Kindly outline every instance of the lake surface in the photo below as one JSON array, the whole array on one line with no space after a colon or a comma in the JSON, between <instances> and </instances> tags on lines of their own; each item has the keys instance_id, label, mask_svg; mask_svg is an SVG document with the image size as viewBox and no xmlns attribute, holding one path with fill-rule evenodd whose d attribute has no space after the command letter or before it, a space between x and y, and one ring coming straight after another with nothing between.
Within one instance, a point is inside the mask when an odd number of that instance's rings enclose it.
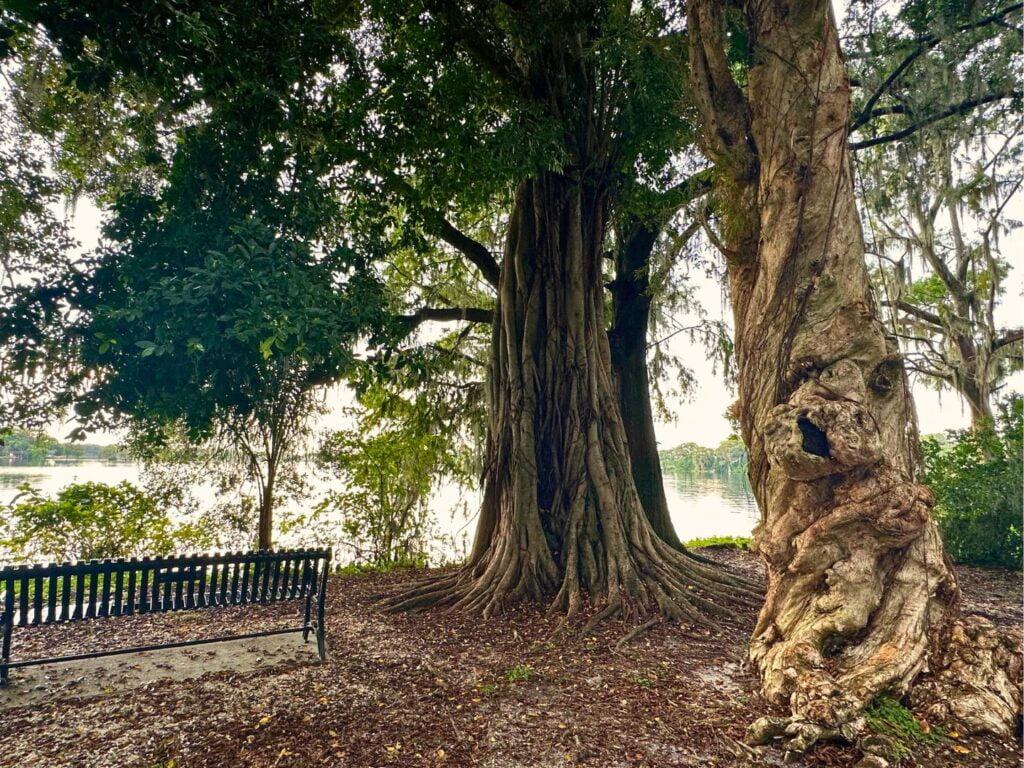
<instances>
[{"instance_id":1,"label":"lake surface","mask_svg":"<svg viewBox=\"0 0 1024 768\"><path fill-rule=\"evenodd\" d=\"M667 475L665 479L667 499L673 523L681 540L715 536L749 536L758 521L758 510L745 476L737 474L730 476ZM98 462L84 462L80 464L37 467L0 466L0 505L9 504L19 492L17 487L27 483L38 489L46 496L52 496L66 485L82 482L98 482L114 484L124 481L139 483L139 467L131 464L106 464ZM459 560L471 547L479 501L478 495L446 486L437 492L431 502L436 540L433 553L436 560ZM302 542L301 532L293 532L279 539L281 545L295 545ZM314 481L311 504L327 490L327 483Z\"/></svg>"}]
</instances>

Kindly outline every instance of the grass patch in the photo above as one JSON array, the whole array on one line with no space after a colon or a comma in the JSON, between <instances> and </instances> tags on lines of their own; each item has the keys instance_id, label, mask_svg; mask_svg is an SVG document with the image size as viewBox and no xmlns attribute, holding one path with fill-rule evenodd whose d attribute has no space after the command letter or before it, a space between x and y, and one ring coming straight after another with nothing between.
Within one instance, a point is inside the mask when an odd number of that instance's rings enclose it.
<instances>
[{"instance_id":1,"label":"grass patch","mask_svg":"<svg viewBox=\"0 0 1024 768\"><path fill-rule=\"evenodd\" d=\"M725 536L713 536L694 539L684 542L684 546L691 549L696 549L715 546L726 547L747 550L751 542L751 537Z\"/></svg>"},{"instance_id":2,"label":"grass patch","mask_svg":"<svg viewBox=\"0 0 1024 768\"><path fill-rule=\"evenodd\" d=\"M411 558L402 560L379 563L365 562L356 562L336 567L332 572L337 575L346 576L365 574L386 574L411 569L425 568L429 564L426 558Z\"/></svg>"},{"instance_id":3,"label":"grass patch","mask_svg":"<svg viewBox=\"0 0 1024 768\"><path fill-rule=\"evenodd\" d=\"M875 733L888 737L892 744L893 753L892 758L896 760L905 760L913 755L915 746L938 743L946 738L940 730L933 728L926 730L909 709L896 699L886 696L878 696L869 704L864 713L868 728Z\"/></svg>"},{"instance_id":4,"label":"grass patch","mask_svg":"<svg viewBox=\"0 0 1024 768\"><path fill-rule=\"evenodd\" d=\"M649 670L644 670L632 675L631 682L643 689L648 690L652 688L657 677L654 673Z\"/></svg>"},{"instance_id":5,"label":"grass patch","mask_svg":"<svg viewBox=\"0 0 1024 768\"><path fill-rule=\"evenodd\" d=\"M517 665L506 670L502 673L502 677L509 682L525 682L530 680L536 675L533 669L526 665Z\"/></svg>"}]
</instances>

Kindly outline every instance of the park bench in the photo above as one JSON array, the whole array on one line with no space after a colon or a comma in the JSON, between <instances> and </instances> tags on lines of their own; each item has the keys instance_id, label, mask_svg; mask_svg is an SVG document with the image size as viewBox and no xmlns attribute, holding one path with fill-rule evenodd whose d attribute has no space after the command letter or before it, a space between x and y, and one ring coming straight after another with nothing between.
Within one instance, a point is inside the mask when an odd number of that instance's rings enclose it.
<instances>
[{"instance_id":1,"label":"park bench","mask_svg":"<svg viewBox=\"0 0 1024 768\"><path fill-rule=\"evenodd\" d=\"M0 568L0 686L6 683L11 668L298 632L308 641L311 631L315 635L321 660L325 659L324 614L327 578L332 550L315 549L136 558L43 565L19 565ZM244 604L262 604L304 599L304 620L301 626L51 657L11 661L10 653L13 628L72 621L100 619L146 613L194 610Z\"/></svg>"}]
</instances>

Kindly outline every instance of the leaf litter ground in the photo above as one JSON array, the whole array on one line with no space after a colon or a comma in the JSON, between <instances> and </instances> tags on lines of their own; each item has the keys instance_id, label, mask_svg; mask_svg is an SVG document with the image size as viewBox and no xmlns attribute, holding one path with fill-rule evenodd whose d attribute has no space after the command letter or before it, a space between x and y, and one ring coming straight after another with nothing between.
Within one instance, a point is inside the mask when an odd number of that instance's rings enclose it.
<instances>
[{"instance_id":1,"label":"leaf litter ground","mask_svg":"<svg viewBox=\"0 0 1024 768\"><path fill-rule=\"evenodd\" d=\"M709 635L669 624L617 649L624 625L613 622L591 634L557 630L559 619L530 606L487 621L434 611L422 614L388 615L376 611L375 598L410 576L406 573L335 577L330 584L328 606L329 661L320 665L310 644L288 636L12 671L12 686L0 694L0 767L183 768L214 766L350 766L354 768L417 766L524 768L566 766L621 767L782 765L782 753L770 750L751 752L738 745L749 722L768 709L756 693L756 680L743 664L745 643L755 616L737 615L735 625ZM13 649L20 658L290 625L296 620L294 604L134 617L16 630ZM1019 573L961 567L966 608L1009 626L1021 625L1021 581ZM960 737L923 745L906 766L1019 766L1020 745L1010 740ZM789 764L796 766L851 766L859 759L855 748L828 744ZM757 558L738 550L711 548L704 552L752 576L761 573Z\"/></svg>"}]
</instances>

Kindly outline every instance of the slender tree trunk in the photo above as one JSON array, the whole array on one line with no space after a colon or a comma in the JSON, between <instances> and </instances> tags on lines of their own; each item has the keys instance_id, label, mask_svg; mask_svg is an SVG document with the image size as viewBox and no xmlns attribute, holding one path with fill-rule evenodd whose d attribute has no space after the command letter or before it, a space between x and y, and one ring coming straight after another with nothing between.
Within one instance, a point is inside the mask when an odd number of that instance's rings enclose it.
<instances>
[{"instance_id":1,"label":"slender tree trunk","mask_svg":"<svg viewBox=\"0 0 1024 768\"><path fill-rule=\"evenodd\" d=\"M274 496L275 492L276 476L278 469L278 463L273 457L267 464L267 473L265 481L260 489L259 500L258 535L257 548L261 550L269 550L272 546Z\"/></svg>"},{"instance_id":2,"label":"slender tree trunk","mask_svg":"<svg viewBox=\"0 0 1024 768\"><path fill-rule=\"evenodd\" d=\"M272 547L273 492L272 482L270 482L261 494L260 503L258 525L258 549L267 550Z\"/></svg>"},{"instance_id":3,"label":"slender tree trunk","mask_svg":"<svg viewBox=\"0 0 1024 768\"><path fill-rule=\"evenodd\" d=\"M695 0L688 9L693 75L708 148L720 167L730 288L733 294L742 432L750 454L750 478L763 515L754 544L768 564L768 594L751 641L750 656L761 673L763 692L770 701L791 707L793 718L784 722L768 719L757 723L755 738L789 737L792 748L805 748L819 737L850 732L866 702L881 692L902 693L926 670L937 680L948 671L961 687L934 702L968 729L1009 731L1020 708L1019 656L984 619L957 624L959 591L930 512L932 494L915 480L917 462L915 417L900 354L880 323L869 288L845 134L850 115L849 86L827 0L765 1L745 7L754 52L745 94L735 84L726 58L722 5L714 0ZM974 664L963 664L957 642L968 642Z\"/></svg>"},{"instance_id":4,"label":"slender tree trunk","mask_svg":"<svg viewBox=\"0 0 1024 768\"><path fill-rule=\"evenodd\" d=\"M630 456L632 475L642 507L655 533L673 548L682 549L682 545L674 529L668 508L654 427L647 359L648 332L651 306L649 272L650 255L659 233L632 221L616 254L616 275L611 287L613 300L613 320L609 335L611 358Z\"/></svg>"},{"instance_id":5,"label":"slender tree trunk","mask_svg":"<svg viewBox=\"0 0 1024 768\"><path fill-rule=\"evenodd\" d=\"M599 608L591 621L620 616L658 621L665 617L709 625L708 615L727 617L730 604L759 604L756 587L719 569L709 567L663 543L646 520L632 475L626 437L612 375L611 355L607 338L601 269L607 204L601 186L573 172L550 172L520 184L511 218L495 317L489 390L491 412L481 521L471 561L457 574L414 587L391 601L392 609L405 610L440 604L489 616L520 601L550 600L551 609L574 616L589 597Z\"/></svg>"}]
</instances>

